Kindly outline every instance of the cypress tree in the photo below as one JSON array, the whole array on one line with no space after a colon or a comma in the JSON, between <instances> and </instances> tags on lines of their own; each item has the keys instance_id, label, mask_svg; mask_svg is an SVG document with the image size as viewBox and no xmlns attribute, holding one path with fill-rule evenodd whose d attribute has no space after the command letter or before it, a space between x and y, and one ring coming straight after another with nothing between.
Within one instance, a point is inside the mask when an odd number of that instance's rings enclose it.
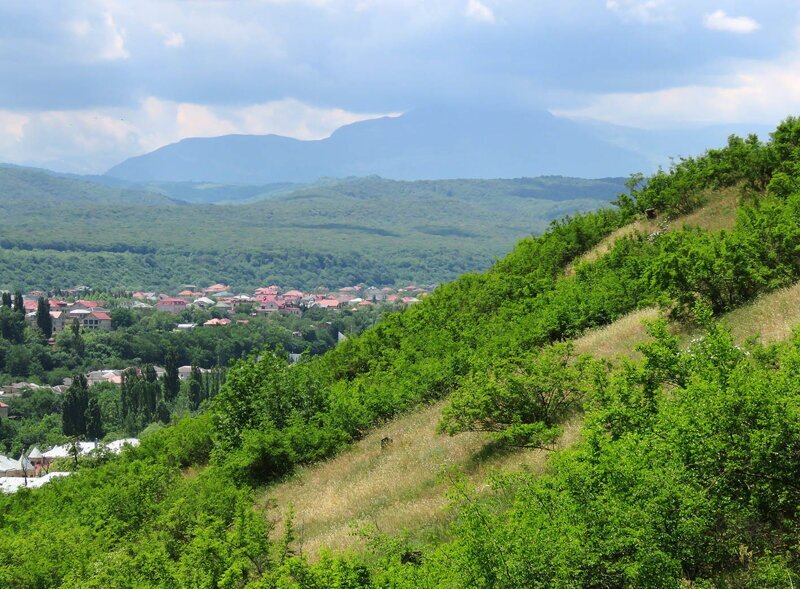
<instances>
[{"instance_id":1,"label":"cypress tree","mask_svg":"<svg viewBox=\"0 0 800 589\"><path fill-rule=\"evenodd\" d=\"M10 293L8 292L3 292L2 295L2 306L3 306L10 309L12 306L12 298Z\"/></svg>"},{"instance_id":2,"label":"cypress tree","mask_svg":"<svg viewBox=\"0 0 800 589\"><path fill-rule=\"evenodd\" d=\"M38 301L36 317L36 324L48 340L52 335L53 331L53 325L52 318L50 314L50 307L49 302L44 297L40 297Z\"/></svg>"},{"instance_id":3,"label":"cypress tree","mask_svg":"<svg viewBox=\"0 0 800 589\"><path fill-rule=\"evenodd\" d=\"M24 303L22 295L19 291L15 294L14 305L14 309L20 314L24 316L25 314Z\"/></svg>"},{"instance_id":4,"label":"cypress tree","mask_svg":"<svg viewBox=\"0 0 800 589\"><path fill-rule=\"evenodd\" d=\"M164 398L167 403L172 403L177 396L180 390L180 384L178 368L178 357L175 349L171 349L166 352L165 359L165 369L166 371L163 382L163 392Z\"/></svg>"},{"instance_id":5,"label":"cypress tree","mask_svg":"<svg viewBox=\"0 0 800 589\"><path fill-rule=\"evenodd\" d=\"M85 413L86 436L90 440L96 440L101 439L104 435L104 431L100 406L96 398L94 397L89 399Z\"/></svg>"},{"instance_id":6,"label":"cypress tree","mask_svg":"<svg viewBox=\"0 0 800 589\"><path fill-rule=\"evenodd\" d=\"M62 401L62 429L64 434L68 436L84 436L86 433L86 413L88 406L88 384L85 376L79 373L74 375L72 383L64 394Z\"/></svg>"},{"instance_id":7,"label":"cypress tree","mask_svg":"<svg viewBox=\"0 0 800 589\"><path fill-rule=\"evenodd\" d=\"M203 376L198 366L192 366L189 383L189 398L191 409L195 410L199 407L204 395Z\"/></svg>"}]
</instances>

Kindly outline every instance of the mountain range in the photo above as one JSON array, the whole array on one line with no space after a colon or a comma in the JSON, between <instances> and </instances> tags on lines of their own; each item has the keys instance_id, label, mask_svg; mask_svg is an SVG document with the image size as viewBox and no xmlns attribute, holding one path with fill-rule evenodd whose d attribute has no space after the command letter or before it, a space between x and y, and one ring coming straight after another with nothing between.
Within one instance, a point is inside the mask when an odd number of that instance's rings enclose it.
<instances>
[{"instance_id":1,"label":"mountain range","mask_svg":"<svg viewBox=\"0 0 800 589\"><path fill-rule=\"evenodd\" d=\"M314 181L320 178L375 175L400 180L460 178L506 178L557 175L590 178L628 175L633 172L651 172L659 166L669 164L669 156L697 154L709 146L722 145L729 134L739 130L728 127L711 127L689 130L648 131L556 117L545 111L501 111L485 108L424 107L410 111L400 116L367 120L341 127L326 139L305 141L276 135L230 135L206 138L190 138L126 160L107 171L107 177L133 182L217 182L235 184L259 184Z\"/></svg>"}]
</instances>

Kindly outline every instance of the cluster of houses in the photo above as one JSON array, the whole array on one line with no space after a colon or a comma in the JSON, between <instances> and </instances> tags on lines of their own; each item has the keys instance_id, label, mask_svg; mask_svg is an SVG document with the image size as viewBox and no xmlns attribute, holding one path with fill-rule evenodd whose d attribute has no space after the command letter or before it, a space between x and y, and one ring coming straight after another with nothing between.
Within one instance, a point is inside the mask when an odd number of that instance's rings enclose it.
<instances>
[{"instance_id":1,"label":"cluster of houses","mask_svg":"<svg viewBox=\"0 0 800 589\"><path fill-rule=\"evenodd\" d=\"M177 314L190 307L197 307L205 309L216 309L224 314L235 310L243 305L248 305L254 314L278 313L301 315L304 310L316 307L328 309L356 309L381 303L386 304L412 304L418 302L429 293L429 288L418 287L413 285L398 289L357 286L345 287L335 291L309 293L294 289L284 291L279 287L274 285L256 289L252 294L234 294L230 286L223 284L216 284L200 290L193 286L189 286L174 296L162 294L138 292L132 294L132 298L146 305L145 301L149 301L159 310ZM207 322L206 325L223 325L219 321Z\"/></svg>"},{"instance_id":2,"label":"cluster of houses","mask_svg":"<svg viewBox=\"0 0 800 589\"><path fill-rule=\"evenodd\" d=\"M202 289L189 285L176 295L151 292L133 292L129 303L118 303L134 309L161 311L178 314L189 308L215 310L221 315L228 315L246 305L251 314L283 313L300 316L304 310L316 307L330 310L347 309L355 310L377 304L414 304L427 295L433 287L420 287L413 285L400 288L356 286L345 287L337 290L311 293L293 289L284 291L276 285L259 288L249 294L234 294L230 286L220 283ZM76 320L82 329L98 330L112 330L112 320L104 302L79 298L71 302L50 296L49 302L54 334L72 326ZM23 301L26 321L35 324L39 298L47 295L43 292L35 291L28 294ZM231 325L232 321L224 317L204 322L205 326ZM179 328L194 328L195 324L182 324ZM64 291L69 294L77 291Z\"/></svg>"},{"instance_id":3,"label":"cluster of houses","mask_svg":"<svg viewBox=\"0 0 800 589\"><path fill-rule=\"evenodd\" d=\"M23 487L34 488L39 487L56 477L69 475L69 472L49 472L54 460L61 459L94 456L104 452L118 454L128 447L135 447L139 445L139 440L135 438L125 438L105 444L97 442L76 442L55 446L44 452L36 447L21 455L19 459L13 459L6 456L0 455L0 491L7 493L12 493Z\"/></svg>"},{"instance_id":4,"label":"cluster of houses","mask_svg":"<svg viewBox=\"0 0 800 589\"><path fill-rule=\"evenodd\" d=\"M50 298L49 302L53 328L53 332L57 333L71 326L77 320L82 329L96 329L111 330L112 321L108 311L101 302L97 301L79 299L73 302L68 302L55 298ZM35 323L38 305L38 298L45 293L35 292L23 300L26 322Z\"/></svg>"}]
</instances>

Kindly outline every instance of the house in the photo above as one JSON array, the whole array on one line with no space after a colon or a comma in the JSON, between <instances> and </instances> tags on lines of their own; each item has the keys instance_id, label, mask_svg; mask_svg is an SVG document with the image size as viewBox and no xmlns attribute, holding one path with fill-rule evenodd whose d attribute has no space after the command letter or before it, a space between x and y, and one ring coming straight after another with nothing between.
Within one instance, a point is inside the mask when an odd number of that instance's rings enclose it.
<instances>
[{"instance_id":1,"label":"house","mask_svg":"<svg viewBox=\"0 0 800 589\"><path fill-rule=\"evenodd\" d=\"M193 305L203 308L207 308L215 305L215 301L209 298L205 297L201 297L193 300Z\"/></svg>"},{"instance_id":2,"label":"house","mask_svg":"<svg viewBox=\"0 0 800 589\"><path fill-rule=\"evenodd\" d=\"M97 329L110 331L112 327L112 319L106 312L98 311L93 311L83 317L81 324L84 329L91 329L95 330Z\"/></svg>"},{"instance_id":3,"label":"house","mask_svg":"<svg viewBox=\"0 0 800 589\"><path fill-rule=\"evenodd\" d=\"M294 315L298 317L302 315L301 309L295 306L283 305L277 310L281 313Z\"/></svg>"},{"instance_id":4,"label":"house","mask_svg":"<svg viewBox=\"0 0 800 589\"><path fill-rule=\"evenodd\" d=\"M226 326L230 324L231 320L227 318L219 319L215 318L207 321L202 325L207 326Z\"/></svg>"},{"instance_id":5,"label":"house","mask_svg":"<svg viewBox=\"0 0 800 589\"><path fill-rule=\"evenodd\" d=\"M339 309L342 307L342 303L340 301L333 299L322 299L324 300L319 300L315 302L315 306L326 309Z\"/></svg>"},{"instance_id":6,"label":"house","mask_svg":"<svg viewBox=\"0 0 800 589\"><path fill-rule=\"evenodd\" d=\"M99 370L90 372L86 376L88 385L90 386L101 383L110 383L116 385L122 385L122 370Z\"/></svg>"},{"instance_id":7,"label":"house","mask_svg":"<svg viewBox=\"0 0 800 589\"><path fill-rule=\"evenodd\" d=\"M202 290L206 295L211 294L215 294L224 292L228 291L230 287L224 284L218 283Z\"/></svg>"},{"instance_id":8,"label":"house","mask_svg":"<svg viewBox=\"0 0 800 589\"><path fill-rule=\"evenodd\" d=\"M156 307L157 310L176 314L180 313L187 308L187 301L182 299L168 297L157 302Z\"/></svg>"},{"instance_id":9,"label":"house","mask_svg":"<svg viewBox=\"0 0 800 589\"><path fill-rule=\"evenodd\" d=\"M182 366L178 368L179 379L183 381L191 378L192 366L186 365L187 366ZM198 368L201 374L209 372L209 370L204 368Z\"/></svg>"},{"instance_id":10,"label":"house","mask_svg":"<svg viewBox=\"0 0 800 589\"><path fill-rule=\"evenodd\" d=\"M277 311L280 307L282 305L274 299L270 300L261 302L258 308L254 309L258 313L269 313Z\"/></svg>"},{"instance_id":11,"label":"house","mask_svg":"<svg viewBox=\"0 0 800 589\"><path fill-rule=\"evenodd\" d=\"M75 301L71 307L71 309L85 309L90 310L99 309L103 309L103 305L100 301L84 300L80 299Z\"/></svg>"},{"instance_id":12,"label":"house","mask_svg":"<svg viewBox=\"0 0 800 589\"><path fill-rule=\"evenodd\" d=\"M5 403L1 402L0 403L0 418L8 418L9 416L9 405Z\"/></svg>"},{"instance_id":13,"label":"house","mask_svg":"<svg viewBox=\"0 0 800 589\"><path fill-rule=\"evenodd\" d=\"M278 286L273 285L268 287L262 287L255 290L255 295L277 295L281 292Z\"/></svg>"}]
</instances>

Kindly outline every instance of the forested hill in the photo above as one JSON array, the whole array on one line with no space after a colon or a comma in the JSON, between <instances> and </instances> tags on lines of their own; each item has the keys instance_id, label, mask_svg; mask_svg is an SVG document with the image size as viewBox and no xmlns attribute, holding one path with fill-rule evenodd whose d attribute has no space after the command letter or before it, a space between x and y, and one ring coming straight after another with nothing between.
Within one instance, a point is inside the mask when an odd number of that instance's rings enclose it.
<instances>
[{"instance_id":1,"label":"forested hill","mask_svg":"<svg viewBox=\"0 0 800 589\"><path fill-rule=\"evenodd\" d=\"M605 205L624 189L623 178L589 180L555 177L507 180L455 180L428 182L399 182L375 178L329 179L306 186L274 192L278 187L214 186L215 198L234 200L242 196L254 202L235 206L191 204L180 199L202 200L209 187L192 185L159 185L160 194L135 187L108 186L81 178L66 178L38 170L0 166L0 289L68 287L84 283L97 288L167 289L186 284L225 282L241 288L275 283L295 288L336 287L362 283L381 285L404 282L439 283L464 272L485 269L495 257L506 252L519 237L544 231L551 220L572 212L592 210Z\"/></svg>"},{"instance_id":2,"label":"forested hill","mask_svg":"<svg viewBox=\"0 0 800 589\"><path fill-rule=\"evenodd\" d=\"M800 119L782 122L769 141L731 138L727 147L681 162L637 185L612 208L573 217L552 225L543 236L525 238L486 273L464 275L415 306L386 316L380 324L323 355L289 366L279 353L265 353L231 367L223 390L196 414L144 438L140 447L117 458L85 462L76 474L36 490L0 498L0 585L10 587L94 587L399 588L636 587L773 588L798 586L800 571L796 550L800 520L799 342L736 345L719 315L800 278ZM290 521L281 537L270 533L275 515L259 496L296 467L328 458L398 414L439 399L446 403L439 428L443 435L484 435L482 456L553 447L567 421L583 425L574 446L553 453L544 472L510 471L496 473L488 486L473 490L452 470L443 473L452 488L453 518L438 534L411 542L406 534L385 534L379 521L364 533L365 553L328 553L311 562L303 552L303 535ZM660 305L664 318L653 322L638 357L615 361L576 354L569 341L589 328L607 325L636 309ZM720 192L738 194L736 224L721 231L681 225ZM658 210L657 231L636 231L647 209ZM391 458L392 442L374 452L375 462ZM683 342L674 331L695 334Z\"/></svg>"}]
</instances>

